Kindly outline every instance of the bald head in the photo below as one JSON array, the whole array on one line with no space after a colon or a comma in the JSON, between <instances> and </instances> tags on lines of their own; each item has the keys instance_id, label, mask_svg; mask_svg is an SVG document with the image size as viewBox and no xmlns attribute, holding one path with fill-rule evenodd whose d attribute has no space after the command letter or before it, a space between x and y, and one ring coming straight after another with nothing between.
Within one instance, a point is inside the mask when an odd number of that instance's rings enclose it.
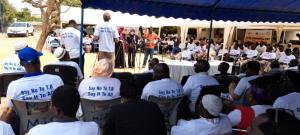
<instances>
[{"instance_id":1,"label":"bald head","mask_svg":"<svg viewBox=\"0 0 300 135\"><path fill-rule=\"evenodd\" d=\"M106 23L107 22L111 19L110 13L106 12L104 12L103 15L103 19Z\"/></svg>"}]
</instances>

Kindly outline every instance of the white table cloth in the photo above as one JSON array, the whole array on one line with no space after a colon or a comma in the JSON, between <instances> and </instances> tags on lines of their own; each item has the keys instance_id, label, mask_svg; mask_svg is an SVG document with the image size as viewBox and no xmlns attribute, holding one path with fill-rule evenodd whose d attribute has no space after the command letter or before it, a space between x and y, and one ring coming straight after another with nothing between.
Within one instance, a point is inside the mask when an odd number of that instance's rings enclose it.
<instances>
[{"instance_id":1,"label":"white table cloth","mask_svg":"<svg viewBox=\"0 0 300 135\"><path fill-rule=\"evenodd\" d=\"M194 72L194 65L196 62L196 61L174 60L168 60L164 62L169 66L170 72L170 76L171 78L176 80L180 82L183 76L189 75L193 75L197 73ZM210 65L210 70L209 68L208 74L211 75L217 74L219 73L218 69L218 65L224 61L213 60L215 61L209 61ZM231 73L232 69L232 67L233 63L228 62L230 66L228 73Z\"/></svg>"}]
</instances>

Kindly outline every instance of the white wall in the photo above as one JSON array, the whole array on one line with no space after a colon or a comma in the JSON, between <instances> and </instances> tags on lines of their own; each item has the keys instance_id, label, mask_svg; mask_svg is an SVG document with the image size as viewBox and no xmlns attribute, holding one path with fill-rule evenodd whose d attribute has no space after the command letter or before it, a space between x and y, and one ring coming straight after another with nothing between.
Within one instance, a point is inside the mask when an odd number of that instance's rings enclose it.
<instances>
[{"instance_id":1,"label":"white wall","mask_svg":"<svg viewBox=\"0 0 300 135\"><path fill-rule=\"evenodd\" d=\"M300 33L300 31L286 31L286 34L285 39L288 43L290 40L298 40L299 38L295 35L298 33Z\"/></svg>"}]
</instances>

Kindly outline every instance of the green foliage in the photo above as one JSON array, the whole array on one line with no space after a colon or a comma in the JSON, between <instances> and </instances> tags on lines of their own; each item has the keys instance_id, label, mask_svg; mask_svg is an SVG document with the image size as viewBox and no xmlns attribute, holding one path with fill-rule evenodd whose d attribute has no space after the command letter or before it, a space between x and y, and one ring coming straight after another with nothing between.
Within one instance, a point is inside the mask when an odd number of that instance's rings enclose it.
<instances>
[{"instance_id":1,"label":"green foliage","mask_svg":"<svg viewBox=\"0 0 300 135\"><path fill-rule=\"evenodd\" d=\"M9 4L7 0L0 0L0 6L1 8L0 9L3 11L0 11L1 12L0 15L1 17L3 14L4 25L6 25L12 22L13 22L13 21L16 16L16 10Z\"/></svg>"},{"instance_id":2,"label":"green foliage","mask_svg":"<svg viewBox=\"0 0 300 135\"><path fill-rule=\"evenodd\" d=\"M60 0L59 2L63 5L75 7L80 7L81 5L81 1L79 0Z\"/></svg>"},{"instance_id":3,"label":"green foliage","mask_svg":"<svg viewBox=\"0 0 300 135\"><path fill-rule=\"evenodd\" d=\"M33 16L31 16L31 11L27 8L23 8L21 11L16 13L17 20L20 21L40 21L42 20Z\"/></svg>"},{"instance_id":4,"label":"green foliage","mask_svg":"<svg viewBox=\"0 0 300 135\"><path fill-rule=\"evenodd\" d=\"M168 34L176 34L177 32L177 27L175 26L165 26L161 28L161 33Z\"/></svg>"}]
</instances>

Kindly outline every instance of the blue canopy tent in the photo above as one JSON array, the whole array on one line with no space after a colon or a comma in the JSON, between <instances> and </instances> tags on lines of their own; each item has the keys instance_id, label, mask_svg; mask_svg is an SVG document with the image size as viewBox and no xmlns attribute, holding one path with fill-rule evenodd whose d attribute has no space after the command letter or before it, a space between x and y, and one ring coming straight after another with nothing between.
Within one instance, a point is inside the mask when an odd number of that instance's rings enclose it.
<instances>
[{"instance_id":1,"label":"blue canopy tent","mask_svg":"<svg viewBox=\"0 0 300 135\"><path fill-rule=\"evenodd\" d=\"M192 19L205 20L210 20L210 25L209 40L211 37L211 33L213 20L234 21L240 21L263 22L300 22L300 8L298 8L300 4L300 0L81 0L82 4L82 16L81 25L83 22L84 8L99 8L105 10L110 10L114 11L127 12L133 14L145 15L161 17L188 18ZM208 44L210 49L210 41ZM83 29L81 26L81 32Z\"/></svg>"}]
</instances>

